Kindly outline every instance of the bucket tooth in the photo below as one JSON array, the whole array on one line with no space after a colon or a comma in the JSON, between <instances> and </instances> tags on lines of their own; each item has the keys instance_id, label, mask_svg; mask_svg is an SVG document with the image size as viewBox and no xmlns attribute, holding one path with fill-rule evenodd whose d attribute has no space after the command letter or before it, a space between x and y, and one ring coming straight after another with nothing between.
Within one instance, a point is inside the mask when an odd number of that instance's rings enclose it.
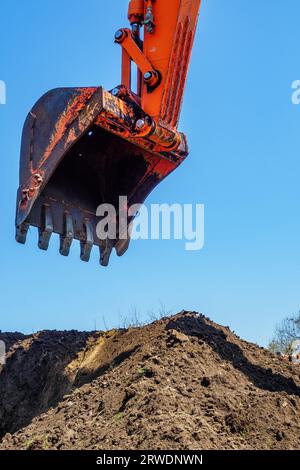
<instances>
[{"instance_id":1,"label":"bucket tooth","mask_svg":"<svg viewBox=\"0 0 300 470\"><path fill-rule=\"evenodd\" d=\"M92 227L89 221L85 221L84 224L85 232L86 238L85 236L85 241L81 241L80 246L81 246L81 250L80 259L85 262L89 262L90 256L94 241L93 236L93 232Z\"/></svg>"},{"instance_id":2,"label":"bucket tooth","mask_svg":"<svg viewBox=\"0 0 300 470\"><path fill-rule=\"evenodd\" d=\"M53 226L53 222L51 212L51 210L49 206L44 206L42 210L42 221L43 225L42 228L39 228L39 234L38 247L42 250L47 250L49 246L49 241L54 229Z\"/></svg>"},{"instance_id":3,"label":"bucket tooth","mask_svg":"<svg viewBox=\"0 0 300 470\"><path fill-rule=\"evenodd\" d=\"M100 255L100 264L105 267L108 266L109 261L113 246L112 248L112 246L109 240L107 239L105 244L99 247Z\"/></svg>"},{"instance_id":4,"label":"bucket tooth","mask_svg":"<svg viewBox=\"0 0 300 470\"><path fill-rule=\"evenodd\" d=\"M60 254L64 256L68 256L70 251L71 246L74 238L74 231L73 222L71 214L66 213L64 216L64 235L60 235Z\"/></svg>"},{"instance_id":5,"label":"bucket tooth","mask_svg":"<svg viewBox=\"0 0 300 470\"><path fill-rule=\"evenodd\" d=\"M115 246L116 251L117 255L117 256L121 256L128 250L130 242L130 237L128 234L128 238L123 240L121 239L119 240Z\"/></svg>"},{"instance_id":6,"label":"bucket tooth","mask_svg":"<svg viewBox=\"0 0 300 470\"><path fill-rule=\"evenodd\" d=\"M16 227L16 241L21 244L25 244L29 227L31 225L28 223L22 223L22 224Z\"/></svg>"}]
</instances>

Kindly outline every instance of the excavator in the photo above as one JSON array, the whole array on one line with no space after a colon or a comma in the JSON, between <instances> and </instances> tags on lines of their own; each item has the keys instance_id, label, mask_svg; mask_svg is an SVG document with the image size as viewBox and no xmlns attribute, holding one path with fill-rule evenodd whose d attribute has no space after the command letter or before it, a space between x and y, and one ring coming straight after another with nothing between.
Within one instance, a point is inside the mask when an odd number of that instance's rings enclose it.
<instances>
[{"instance_id":1,"label":"excavator","mask_svg":"<svg viewBox=\"0 0 300 470\"><path fill-rule=\"evenodd\" d=\"M16 216L16 241L24 245L30 225L38 228L38 248L47 251L51 235L55 232L60 237L60 255L68 256L73 240L80 241L80 256L82 261L89 261L93 245L99 248L101 265L107 266L113 248L120 257L127 251L130 240L130 227L135 215L128 216L125 226L127 233L120 229L119 211L115 217L116 237L97 237L97 207L102 204L118 205L119 196L126 196L128 205L142 204L153 189L182 163L189 153L185 134L178 131L178 123L197 23L201 0L130 0L128 11L129 28L120 28L115 34L114 40L122 49L121 84L107 91L101 87L56 88L48 92L40 98L30 111L25 122L22 136Z\"/></svg>"}]
</instances>

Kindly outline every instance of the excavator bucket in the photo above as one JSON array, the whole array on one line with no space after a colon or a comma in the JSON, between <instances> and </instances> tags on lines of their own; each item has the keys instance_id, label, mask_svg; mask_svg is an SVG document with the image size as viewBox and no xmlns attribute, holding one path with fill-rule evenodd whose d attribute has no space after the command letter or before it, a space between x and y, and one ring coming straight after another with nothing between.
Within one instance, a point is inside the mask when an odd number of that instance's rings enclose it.
<instances>
[{"instance_id":1,"label":"excavator bucket","mask_svg":"<svg viewBox=\"0 0 300 470\"><path fill-rule=\"evenodd\" d=\"M17 197L16 226L16 240L24 245L29 227L33 226L38 228L38 245L40 249L47 250L52 233L60 235L60 254L68 256L73 239L79 241L82 261L88 261L94 244L100 249L100 263L107 266L113 247L120 257L128 248L129 240L128 226L132 220L132 216L126 219L126 233L120 231L119 211L115 219L116 237L98 237L97 226L101 219L97 214L97 208L102 204L112 204L117 210L119 206L119 196L127 196L127 205L142 204L153 188L181 163L188 153L185 136L172 129L154 121L144 113L140 105L139 98L123 85L108 92L101 87L73 88L59 88L46 93L33 107L26 120L23 131L20 164L20 184Z\"/></svg>"}]
</instances>

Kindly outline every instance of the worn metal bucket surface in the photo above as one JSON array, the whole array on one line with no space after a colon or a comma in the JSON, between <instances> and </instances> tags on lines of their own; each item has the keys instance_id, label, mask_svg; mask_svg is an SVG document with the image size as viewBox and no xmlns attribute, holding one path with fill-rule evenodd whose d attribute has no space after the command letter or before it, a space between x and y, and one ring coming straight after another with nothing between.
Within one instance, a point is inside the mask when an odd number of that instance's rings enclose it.
<instances>
[{"instance_id":1,"label":"worn metal bucket surface","mask_svg":"<svg viewBox=\"0 0 300 470\"><path fill-rule=\"evenodd\" d=\"M129 205L143 202L155 186L181 163L187 153L185 147L179 152L167 151L161 153L151 139L134 136L134 124L144 116L137 103L130 99L121 99L99 87L59 88L46 93L33 107L26 120L23 132L20 163L20 184L17 197L16 228L16 238L18 242L25 243L28 229L30 225L37 227L39 234L38 247L47 250L52 232L60 235L60 254L68 256L73 239L80 241L82 261L88 261L93 245L100 247L100 263L107 266L112 249L115 248L118 255L122 255L128 247L129 242L128 231L120 233L118 216L119 196L127 196ZM96 213L100 204L112 204L117 210L115 238L98 238L97 225L100 220ZM127 225L133 220L129 216Z\"/></svg>"}]
</instances>

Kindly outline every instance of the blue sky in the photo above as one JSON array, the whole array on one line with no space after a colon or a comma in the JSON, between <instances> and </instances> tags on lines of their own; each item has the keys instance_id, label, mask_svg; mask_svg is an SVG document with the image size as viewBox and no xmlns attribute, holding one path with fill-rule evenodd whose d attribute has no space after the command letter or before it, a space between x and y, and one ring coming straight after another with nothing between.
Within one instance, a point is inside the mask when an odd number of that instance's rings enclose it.
<instances>
[{"instance_id":1,"label":"blue sky","mask_svg":"<svg viewBox=\"0 0 300 470\"><path fill-rule=\"evenodd\" d=\"M205 248L198 252L184 251L184 241L141 241L133 243L124 258L113 257L108 268L99 267L97 249L88 265L79 261L79 247L74 245L68 259L58 255L58 238L53 236L49 252L37 250L37 235L32 229L25 247L14 242L15 195L18 184L19 147L23 122L31 106L47 90L59 86L103 85L108 90L119 83L120 49L113 41L114 30L126 24L127 1L71 0L20 1L2 0L0 8L2 21L0 32L0 79L7 83L7 105L0 105L1 203L1 239L0 329L7 331L17 330L27 332L44 329L90 329L103 327L103 317L108 325L118 325L120 315L126 315L134 307L144 320L149 310L158 310L161 301L172 313L187 308L203 312L216 322L227 325L247 340L266 345L276 322L300 309L300 250L299 177L300 173L299 140L300 107L291 103L291 82L300 78L299 55L300 32L299 27L300 5L299 0L251 0L203 0L180 126L188 135L191 153L185 163L156 189L148 199L148 203L205 203Z\"/></svg>"}]
</instances>

